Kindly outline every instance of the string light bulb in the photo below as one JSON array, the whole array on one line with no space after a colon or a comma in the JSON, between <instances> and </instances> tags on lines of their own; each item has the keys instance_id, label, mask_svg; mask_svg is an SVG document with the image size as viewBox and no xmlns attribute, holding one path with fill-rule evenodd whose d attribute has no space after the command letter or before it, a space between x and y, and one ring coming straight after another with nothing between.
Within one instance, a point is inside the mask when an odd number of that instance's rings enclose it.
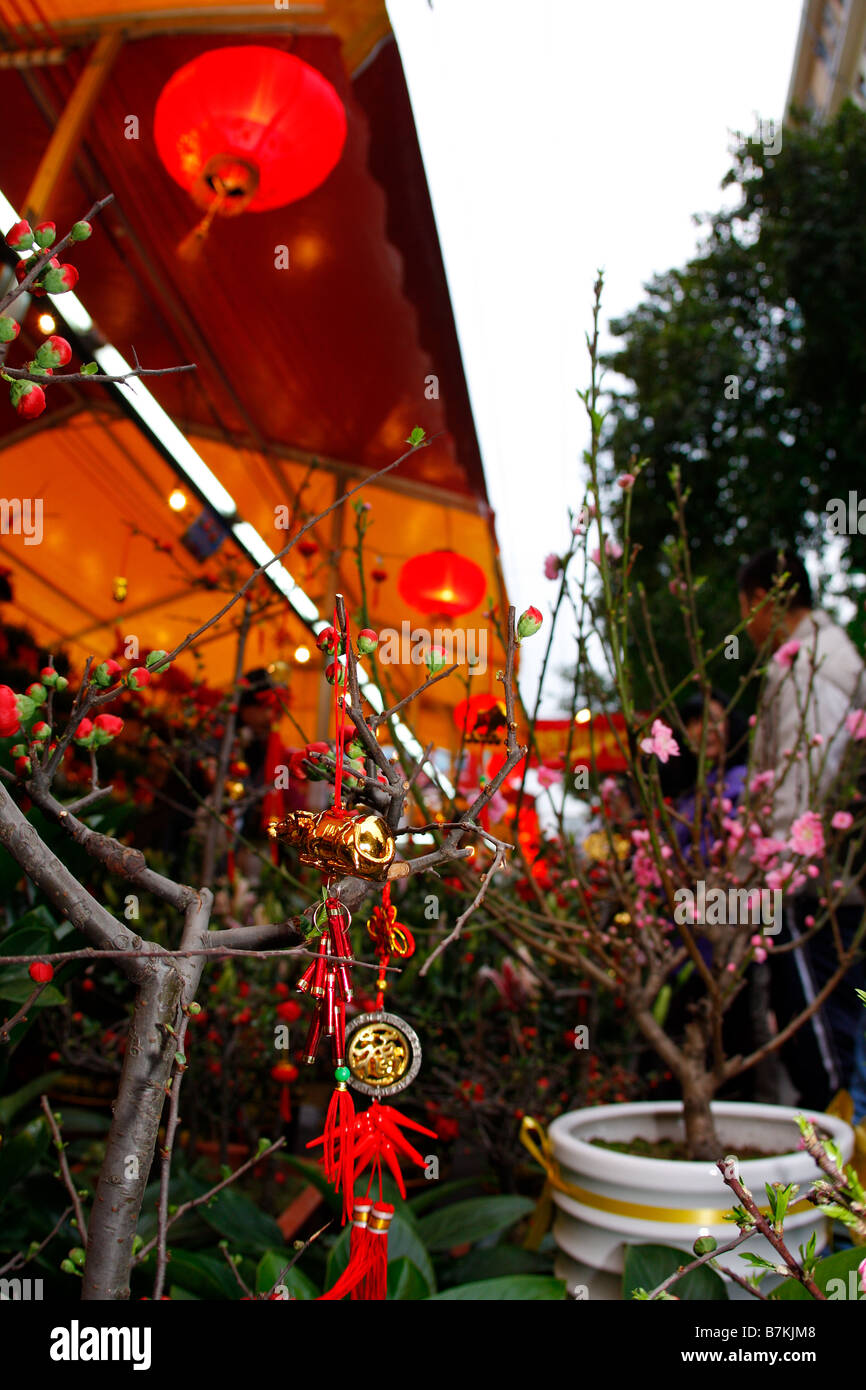
<instances>
[{"instance_id":1,"label":"string light bulb","mask_svg":"<svg viewBox=\"0 0 866 1390\"><path fill-rule=\"evenodd\" d=\"M176 489L171 492L168 501L169 507L176 512L184 510L187 505L187 499L185 494L180 489Z\"/></svg>"}]
</instances>

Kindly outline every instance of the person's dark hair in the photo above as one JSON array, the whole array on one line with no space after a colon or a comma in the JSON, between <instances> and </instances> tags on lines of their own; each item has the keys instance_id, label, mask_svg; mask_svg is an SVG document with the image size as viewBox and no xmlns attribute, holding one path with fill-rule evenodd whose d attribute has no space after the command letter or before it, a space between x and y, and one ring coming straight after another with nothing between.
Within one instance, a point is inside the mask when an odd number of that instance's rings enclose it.
<instances>
[{"instance_id":1,"label":"person's dark hair","mask_svg":"<svg viewBox=\"0 0 866 1390\"><path fill-rule=\"evenodd\" d=\"M759 588L769 592L782 573L787 573L789 577L785 585L785 595L790 605L796 607L811 608L813 603L811 584L804 563L793 549L768 547L755 555L741 567L738 577L738 590L751 598Z\"/></svg>"}]
</instances>

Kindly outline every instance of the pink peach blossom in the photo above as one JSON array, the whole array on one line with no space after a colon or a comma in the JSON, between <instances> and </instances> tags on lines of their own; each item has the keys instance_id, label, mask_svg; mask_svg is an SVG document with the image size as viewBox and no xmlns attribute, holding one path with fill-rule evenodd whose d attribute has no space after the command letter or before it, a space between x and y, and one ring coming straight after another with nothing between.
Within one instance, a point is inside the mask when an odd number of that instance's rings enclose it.
<instances>
[{"instance_id":1,"label":"pink peach blossom","mask_svg":"<svg viewBox=\"0 0 866 1390\"><path fill-rule=\"evenodd\" d=\"M791 828L790 847L794 853L808 857L819 857L823 855L825 846L821 818L817 813L809 811L795 820Z\"/></svg>"},{"instance_id":2,"label":"pink peach blossom","mask_svg":"<svg viewBox=\"0 0 866 1390\"><path fill-rule=\"evenodd\" d=\"M853 711L846 716L845 721L845 728L857 742L866 738L866 710L860 709Z\"/></svg>"},{"instance_id":3,"label":"pink peach blossom","mask_svg":"<svg viewBox=\"0 0 866 1390\"><path fill-rule=\"evenodd\" d=\"M800 642L795 639L790 639L779 647L774 654L773 660L783 669L789 669L792 665L795 658L800 648Z\"/></svg>"},{"instance_id":4,"label":"pink peach blossom","mask_svg":"<svg viewBox=\"0 0 866 1390\"><path fill-rule=\"evenodd\" d=\"M653 723L650 737L641 740L641 749L646 753L656 755L661 763L666 764L671 756L679 756L679 746L670 728L657 718Z\"/></svg>"},{"instance_id":5,"label":"pink peach blossom","mask_svg":"<svg viewBox=\"0 0 866 1390\"><path fill-rule=\"evenodd\" d=\"M831 823L832 828L837 830L846 831L850 829L853 823L853 814L843 811L837 811L832 818Z\"/></svg>"}]
</instances>

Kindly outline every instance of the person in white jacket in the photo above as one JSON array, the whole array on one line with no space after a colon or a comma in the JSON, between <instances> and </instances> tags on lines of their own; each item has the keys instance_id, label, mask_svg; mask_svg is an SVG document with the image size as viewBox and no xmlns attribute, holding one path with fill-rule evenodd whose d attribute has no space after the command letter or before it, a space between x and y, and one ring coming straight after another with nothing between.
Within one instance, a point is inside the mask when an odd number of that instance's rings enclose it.
<instances>
[{"instance_id":1,"label":"person in white jacket","mask_svg":"<svg viewBox=\"0 0 866 1390\"><path fill-rule=\"evenodd\" d=\"M768 549L753 557L740 571L738 582L741 613L755 646L772 650L773 657L757 713L750 771L775 773L771 836L788 841L793 823L807 811L820 812L851 737L844 726L847 714L866 705L866 667L848 635L822 610L813 608L811 586L804 564L793 551ZM825 1106L840 1087L853 1088L856 1049L865 1021L854 988L866 988L866 971L861 961L847 975L805 1027L783 1048L782 1055L803 1105ZM779 1028L811 1001L836 968L836 954L828 926L799 949L784 953L773 962L771 997ZM798 894L786 893L784 941L800 936L807 928L806 918L817 917L818 903L807 882ZM855 889L836 914L846 945L860 923L864 910L862 893Z\"/></svg>"}]
</instances>

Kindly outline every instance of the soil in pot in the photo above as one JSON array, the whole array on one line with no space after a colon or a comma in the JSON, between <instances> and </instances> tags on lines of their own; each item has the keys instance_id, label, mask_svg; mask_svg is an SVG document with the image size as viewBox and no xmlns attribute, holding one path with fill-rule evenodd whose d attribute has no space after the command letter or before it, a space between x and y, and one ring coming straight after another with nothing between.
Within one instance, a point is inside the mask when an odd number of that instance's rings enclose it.
<instances>
[{"instance_id":1,"label":"soil in pot","mask_svg":"<svg viewBox=\"0 0 866 1390\"><path fill-rule=\"evenodd\" d=\"M591 1138L587 1141L595 1147L635 1156L672 1161L691 1161L685 1140L668 1137L649 1139L637 1135L629 1140L611 1140L599 1137ZM720 1156L734 1153L740 1162L777 1156L777 1150L758 1147L751 1145L738 1145L735 1141L723 1140ZM833 1137L818 1129L819 1137Z\"/></svg>"}]
</instances>

